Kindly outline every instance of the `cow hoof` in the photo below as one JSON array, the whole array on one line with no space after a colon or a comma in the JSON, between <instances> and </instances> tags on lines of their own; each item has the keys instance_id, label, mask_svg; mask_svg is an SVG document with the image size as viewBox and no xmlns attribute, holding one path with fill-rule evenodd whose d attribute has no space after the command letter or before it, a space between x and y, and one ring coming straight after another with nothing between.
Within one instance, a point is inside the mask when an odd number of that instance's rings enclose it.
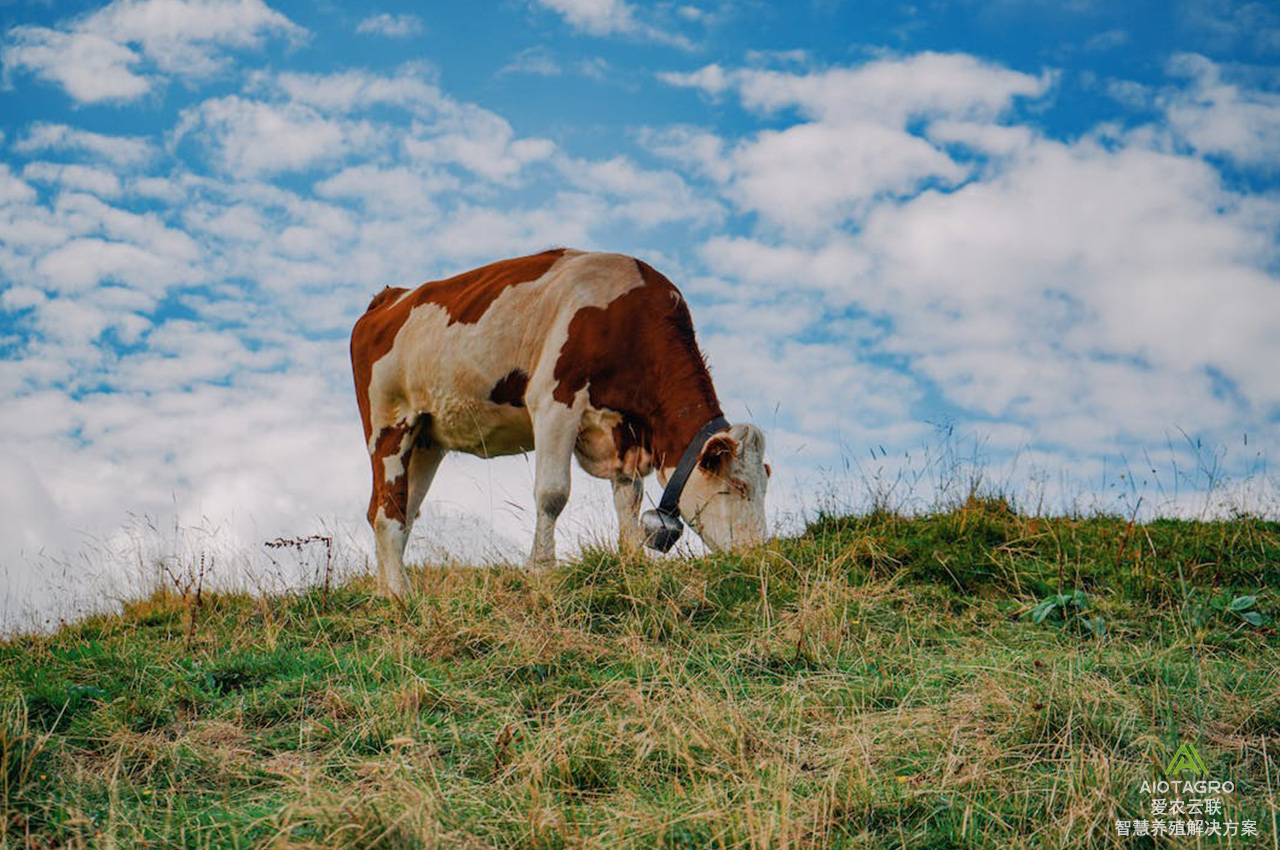
<instances>
[{"instance_id":1,"label":"cow hoof","mask_svg":"<svg viewBox=\"0 0 1280 850\"><path fill-rule=\"evenodd\" d=\"M383 597L391 601L402 602L407 594L407 585L403 583L396 584L386 583L380 583L378 587L378 594Z\"/></svg>"}]
</instances>

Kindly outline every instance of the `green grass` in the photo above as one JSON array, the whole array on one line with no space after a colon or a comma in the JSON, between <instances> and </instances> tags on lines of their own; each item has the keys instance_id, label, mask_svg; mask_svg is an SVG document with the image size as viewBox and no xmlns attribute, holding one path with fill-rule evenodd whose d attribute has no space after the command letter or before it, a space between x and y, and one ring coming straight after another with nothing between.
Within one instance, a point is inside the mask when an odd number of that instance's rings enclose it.
<instances>
[{"instance_id":1,"label":"green grass","mask_svg":"<svg viewBox=\"0 0 1280 850\"><path fill-rule=\"evenodd\" d=\"M1117 838L1114 820L1148 817L1149 799L1140 790L1182 742L1194 743L1214 779L1234 781L1227 818L1257 821L1260 836L1229 845L1274 847L1280 750L1280 641L1270 622L1280 570L1280 524L1245 518L1221 522L1023 517L999 500L973 500L959 509L922 517L823 517L801 535L742 556L652 560L595 550L544 575L499 568L413 570L415 594L404 609L373 596L368 580L292 596L204 593L200 604L165 592L50 634L0 642L0 818L6 847L858 847L877 848L1157 846L1153 839ZM1036 623L1037 603L1068 593ZM1269 618L1254 626L1242 610Z\"/></svg>"}]
</instances>

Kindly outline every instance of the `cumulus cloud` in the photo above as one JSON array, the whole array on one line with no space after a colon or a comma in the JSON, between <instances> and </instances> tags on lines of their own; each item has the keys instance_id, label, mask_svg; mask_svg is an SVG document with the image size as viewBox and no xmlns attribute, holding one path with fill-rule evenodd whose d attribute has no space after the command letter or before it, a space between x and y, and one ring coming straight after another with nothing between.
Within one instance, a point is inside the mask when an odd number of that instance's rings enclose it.
<instances>
[{"instance_id":1,"label":"cumulus cloud","mask_svg":"<svg viewBox=\"0 0 1280 850\"><path fill-rule=\"evenodd\" d=\"M981 121L992 121L1007 111L1015 97L1041 97L1053 82L1053 75L1045 73L1038 77L1004 68L970 55L924 52L904 57L885 58L854 67L840 67L814 72L795 72L753 68L726 70L715 64L690 72L662 72L658 77L671 85L697 88L715 96L733 89L746 107L766 114L793 107L806 117L840 123L872 122L899 126L912 117L933 118L944 116Z\"/></svg>"},{"instance_id":2,"label":"cumulus cloud","mask_svg":"<svg viewBox=\"0 0 1280 850\"><path fill-rule=\"evenodd\" d=\"M24 178L33 183L50 183L104 197L117 196L121 190L120 182L115 173L111 170L80 165L72 165L36 162L26 166L23 171Z\"/></svg>"},{"instance_id":3,"label":"cumulus cloud","mask_svg":"<svg viewBox=\"0 0 1280 850\"><path fill-rule=\"evenodd\" d=\"M232 95L202 103L185 111L175 133L175 139L196 138L205 147L218 167L226 173L246 176L304 170L316 165L337 160L357 151L366 150L377 142L376 135L368 125L330 120L307 106L297 103L274 104Z\"/></svg>"},{"instance_id":4,"label":"cumulus cloud","mask_svg":"<svg viewBox=\"0 0 1280 850\"><path fill-rule=\"evenodd\" d=\"M692 45L685 36L672 30L642 22L637 18L634 6L624 0L534 0L537 4L557 13L575 30L591 35L603 37L617 35L633 37L688 49Z\"/></svg>"},{"instance_id":5,"label":"cumulus cloud","mask_svg":"<svg viewBox=\"0 0 1280 850\"><path fill-rule=\"evenodd\" d=\"M116 0L84 19L78 28L83 31L99 33L121 44L137 44L140 52L162 72L175 75L204 77L224 69L228 60L225 52L230 48L259 48L267 37L278 36L293 39L302 38L303 30L260 0Z\"/></svg>"},{"instance_id":6,"label":"cumulus cloud","mask_svg":"<svg viewBox=\"0 0 1280 850\"><path fill-rule=\"evenodd\" d=\"M105 135L62 124L37 122L28 127L21 138L13 146L15 151L26 154L42 152L82 153L94 158L103 160L118 168L128 168L142 165L155 154L154 146L146 138Z\"/></svg>"},{"instance_id":7,"label":"cumulus cloud","mask_svg":"<svg viewBox=\"0 0 1280 850\"><path fill-rule=\"evenodd\" d=\"M965 55L923 53L909 57L877 60L861 66L800 73L762 69L726 70L715 64L690 72L666 72L658 76L671 85L694 88L713 96L735 93L747 108L768 116L791 108L805 118L780 129L764 130L729 146L702 135L695 146L675 154L686 161L696 158L704 172L721 178L725 191L742 208L791 233L815 233L832 224L860 218L879 197L909 195L930 182L956 186L972 174L973 164L960 162L943 149L944 144L966 143L986 150L997 146L998 120L1010 111L1017 99L1043 96L1052 81L1050 74L1035 77L1001 68ZM947 128L946 138L930 138L917 132L913 124L926 121ZM668 141L658 140L660 153L674 148Z\"/></svg>"},{"instance_id":8,"label":"cumulus cloud","mask_svg":"<svg viewBox=\"0 0 1280 850\"><path fill-rule=\"evenodd\" d=\"M379 107L394 107L406 110L420 116L430 115L450 107L453 101L443 93L435 82L430 67L420 63L407 63L388 75L361 70L326 73L309 73L288 72L256 75L252 90L336 114L345 114L375 109Z\"/></svg>"},{"instance_id":9,"label":"cumulus cloud","mask_svg":"<svg viewBox=\"0 0 1280 850\"><path fill-rule=\"evenodd\" d=\"M607 160L589 161L566 158L560 164L560 170L568 182L584 190L616 199L612 215L650 227L665 223L680 222L707 223L719 220L723 215L723 208L712 199L701 197L674 171L658 171L641 168L629 159L619 156Z\"/></svg>"},{"instance_id":10,"label":"cumulus cloud","mask_svg":"<svg viewBox=\"0 0 1280 850\"><path fill-rule=\"evenodd\" d=\"M152 80L134 70L142 61L138 52L105 36L90 32L64 32L43 27L21 26L9 30L0 56L6 76L19 72L27 72L59 85L75 100L88 103L134 100L152 89Z\"/></svg>"},{"instance_id":11,"label":"cumulus cloud","mask_svg":"<svg viewBox=\"0 0 1280 850\"><path fill-rule=\"evenodd\" d=\"M421 165L446 164L458 165L480 178L495 182L513 181L529 164L547 160L555 150L554 143L546 139L532 138L517 138L510 124L500 116L486 110L463 107L435 122L415 122L403 146L410 159Z\"/></svg>"},{"instance_id":12,"label":"cumulus cloud","mask_svg":"<svg viewBox=\"0 0 1280 850\"><path fill-rule=\"evenodd\" d=\"M1141 446L1179 428L1227 440L1229 428L1247 422L1258 433L1280 407L1280 384L1266 365L1280 354L1268 317L1280 315L1274 230L1280 220L1280 204L1234 191L1210 162L1167 147L1162 132L1146 126L1118 136L1105 128L1071 142L1054 141L1016 122L1015 101L1047 94L1053 75L1030 77L965 57L922 55L818 72L738 70L712 66L663 78L717 97L733 95L775 125L735 140L690 127L656 131L645 137L654 151L759 217L753 235L709 239L700 254L736 306L718 305L756 332L756 346L728 358L737 367L763 349L780 364L776 371L759 362L749 370L785 408L803 409L805 397L822 397L841 422L862 424L864 436L911 415L900 406L873 412L884 399L934 398L976 428L1005 422L1028 442L1081 456ZM1199 59L1174 66L1193 69L1193 86L1169 97L1170 125L1198 151L1257 165L1262 150L1274 147L1267 92L1218 85L1220 68ZM789 341L834 337L844 341L824 364ZM849 383L849 394L827 392L830 381L861 371L869 376L909 378L906 389L896 381ZM783 423L810 434L819 424L797 413ZM750 322L749 312L779 318L779 331ZM798 116L776 124L789 108Z\"/></svg>"},{"instance_id":13,"label":"cumulus cloud","mask_svg":"<svg viewBox=\"0 0 1280 850\"><path fill-rule=\"evenodd\" d=\"M296 41L306 32L260 0L115 0L94 13L63 22L58 27L18 26L6 31L0 54L6 76L26 72L59 85L75 100L86 103L132 101L152 91L158 83L169 77L204 78L227 68L227 50L259 47L267 37L280 36Z\"/></svg>"},{"instance_id":14,"label":"cumulus cloud","mask_svg":"<svg viewBox=\"0 0 1280 850\"><path fill-rule=\"evenodd\" d=\"M381 13L364 18L357 26L356 30L358 34L379 35L391 38L405 38L419 34L423 31L423 25L421 20L418 16L410 14L393 15L388 13Z\"/></svg>"},{"instance_id":15,"label":"cumulus cloud","mask_svg":"<svg viewBox=\"0 0 1280 850\"><path fill-rule=\"evenodd\" d=\"M234 95L205 101L184 111L173 135L175 142L197 144L225 173L252 176L301 171L334 165L354 157L405 156L419 165L458 165L486 180L503 181L513 179L526 165L547 159L555 149L550 140L517 137L511 125L495 112L445 96L420 65L407 65L391 76L355 71L330 74L302 74L258 75L249 88L255 96ZM362 116L380 108L391 108L400 114L394 123L376 123Z\"/></svg>"},{"instance_id":16,"label":"cumulus cloud","mask_svg":"<svg viewBox=\"0 0 1280 850\"><path fill-rule=\"evenodd\" d=\"M362 163L345 169L316 184L316 193L321 197L358 201L367 211L380 218L414 215L430 221L439 216L435 197L441 193L456 190L461 182L447 174L413 169L402 165L384 168L368 163Z\"/></svg>"},{"instance_id":17,"label":"cumulus cloud","mask_svg":"<svg viewBox=\"0 0 1280 850\"><path fill-rule=\"evenodd\" d=\"M501 69L500 74L528 74L547 77L557 76L563 73L561 66L556 60L549 49L541 45L523 49L512 58L510 62Z\"/></svg>"},{"instance_id":18,"label":"cumulus cloud","mask_svg":"<svg viewBox=\"0 0 1280 850\"><path fill-rule=\"evenodd\" d=\"M1099 441L1138 440L1176 422L1194 422L1211 430L1250 412L1215 394L1211 373L1221 372L1246 390L1256 415L1280 403L1280 386L1261 366L1274 345L1260 316L1280 311L1280 293L1266 274L1265 237L1250 211L1241 209L1212 170L1195 161L1141 149L1114 152L1086 143L1068 147L1043 141L996 180L878 210L859 240L877 271L875 285L861 293L860 303L892 317L895 332L885 345L915 360L916 368L964 408L989 418L1038 423L1051 441L1083 449Z\"/></svg>"},{"instance_id":19,"label":"cumulus cloud","mask_svg":"<svg viewBox=\"0 0 1280 850\"><path fill-rule=\"evenodd\" d=\"M1184 54L1172 59L1170 71L1191 81L1190 86L1172 91L1165 96L1165 110L1172 129L1198 152L1226 157L1243 166L1275 169L1278 164L1275 151L1280 150L1280 92L1248 88L1230 81L1220 67L1202 55Z\"/></svg>"}]
</instances>

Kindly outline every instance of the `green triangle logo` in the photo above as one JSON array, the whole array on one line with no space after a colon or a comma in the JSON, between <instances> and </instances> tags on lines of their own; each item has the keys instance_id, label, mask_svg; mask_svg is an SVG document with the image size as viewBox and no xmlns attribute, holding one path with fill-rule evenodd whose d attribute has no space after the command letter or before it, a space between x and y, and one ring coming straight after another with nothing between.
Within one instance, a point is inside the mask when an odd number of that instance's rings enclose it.
<instances>
[{"instance_id":1,"label":"green triangle logo","mask_svg":"<svg viewBox=\"0 0 1280 850\"><path fill-rule=\"evenodd\" d=\"M1182 743L1165 769L1166 778L1173 778L1178 774L1188 769L1198 776L1205 776L1208 772L1201 758L1193 745L1188 743Z\"/></svg>"}]
</instances>

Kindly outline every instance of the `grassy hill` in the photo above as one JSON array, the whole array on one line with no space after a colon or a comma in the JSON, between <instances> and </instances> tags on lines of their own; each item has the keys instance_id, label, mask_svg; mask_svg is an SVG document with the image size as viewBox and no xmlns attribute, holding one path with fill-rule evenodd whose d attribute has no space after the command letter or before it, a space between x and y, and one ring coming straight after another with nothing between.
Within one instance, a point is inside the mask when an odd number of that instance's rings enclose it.
<instances>
[{"instance_id":1,"label":"grassy hill","mask_svg":"<svg viewBox=\"0 0 1280 850\"><path fill-rule=\"evenodd\" d=\"M241 593L157 594L52 634L0 643L0 812L7 847L891 847L992 847L1216 846L1217 839L1119 837L1115 821L1151 818L1151 795L1143 792L1182 742L1194 745L1211 779L1234 782L1220 819L1257 822L1258 837L1222 839L1222 846L1275 847L1280 753L1280 640L1269 622L1280 572L1280 524L1245 518L1225 522L1024 517L999 500L974 500L955 510L911 519L891 514L822 518L801 535L743 556L650 560L597 551L539 576L509 569L424 567L411 573L418 592L404 609L375 597L367 580L270 599Z\"/></svg>"}]
</instances>

